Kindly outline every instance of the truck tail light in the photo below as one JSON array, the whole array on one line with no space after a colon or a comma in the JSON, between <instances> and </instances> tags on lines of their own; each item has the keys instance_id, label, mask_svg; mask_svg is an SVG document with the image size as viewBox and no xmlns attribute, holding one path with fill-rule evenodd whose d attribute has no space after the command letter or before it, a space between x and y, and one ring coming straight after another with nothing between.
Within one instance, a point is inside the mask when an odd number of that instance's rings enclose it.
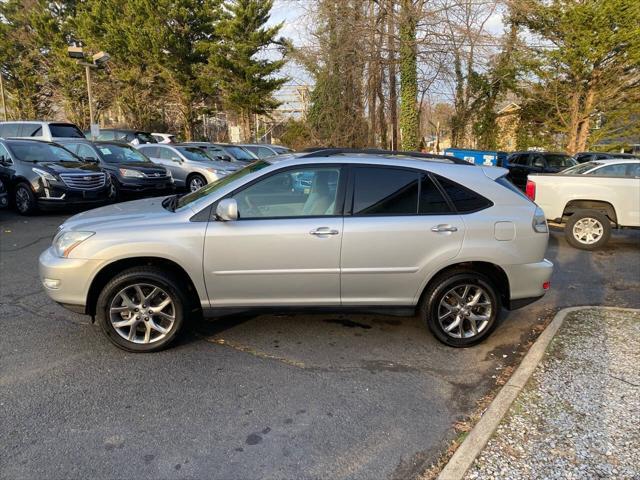
<instances>
[{"instance_id":1,"label":"truck tail light","mask_svg":"<svg viewBox=\"0 0 640 480\"><path fill-rule=\"evenodd\" d=\"M536 183L530 180L527 180L525 192L526 196L532 200L533 201L535 201L536 193Z\"/></svg>"},{"instance_id":2,"label":"truck tail light","mask_svg":"<svg viewBox=\"0 0 640 480\"><path fill-rule=\"evenodd\" d=\"M550 287L550 282L548 281L543 283L543 290L548 290Z\"/></svg>"}]
</instances>

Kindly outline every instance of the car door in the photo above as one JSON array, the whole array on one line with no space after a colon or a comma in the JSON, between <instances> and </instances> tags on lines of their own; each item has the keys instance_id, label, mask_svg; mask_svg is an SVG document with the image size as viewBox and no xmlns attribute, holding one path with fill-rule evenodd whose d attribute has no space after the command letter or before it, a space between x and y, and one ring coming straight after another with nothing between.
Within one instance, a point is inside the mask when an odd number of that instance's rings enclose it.
<instances>
[{"instance_id":1,"label":"car door","mask_svg":"<svg viewBox=\"0 0 640 480\"><path fill-rule=\"evenodd\" d=\"M204 275L210 302L213 307L230 306L309 305L340 305L340 276L339 263L343 224L342 211L345 181L342 166L324 164L286 168L260 178L230 195L238 204L239 220L233 221L210 220L207 228L204 252ZM299 190L294 188L295 180L300 175L312 176L313 180L309 188Z\"/></svg>"},{"instance_id":2,"label":"car door","mask_svg":"<svg viewBox=\"0 0 640 480\"><path fill-rule=\"evenodd\" d=\"M8 192L9 192L13 182L15 174L15 167L10 155L8 151L4 145L0 143L0 178L3 182Z\"/></svg>"},{"instance_id":3,"label":"car door","mask_svg":"<svg viewBox=\"0 0 640 480\"><path fill-rule=\"evenodd\" d=\"M413 305L420 289L430 276L458 254L464 237L465 225L460 216L454 212L431 176L423 171L392 167L370 166L354 166L347 199L341 255L341 297L343 305L384 305L388 306Z\"/></svg>"},{"instance_id":4,"label":"car door","mask_svg":"<svg viewBox=\"0 0 640 480\"><path fill-rule=\"evenodd\" d=\"M640 226L640 164L626 163L616 163L603 166L588 173L587 175L603 177L603 184L608 187L608 191L607 200L610 201L616 210L617 220L620 225L627 226Z\"/></svg>"}]
</instances>

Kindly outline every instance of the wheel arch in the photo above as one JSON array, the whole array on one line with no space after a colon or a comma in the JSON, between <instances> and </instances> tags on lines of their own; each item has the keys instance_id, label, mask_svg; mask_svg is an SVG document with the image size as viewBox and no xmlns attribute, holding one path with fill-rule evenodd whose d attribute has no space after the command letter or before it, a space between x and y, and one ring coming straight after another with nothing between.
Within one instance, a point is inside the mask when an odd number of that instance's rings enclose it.
<instances>
[{"instance_id":1,"label":"wheel arch","mask_svg":"<svg viewBox=\"0 0 640 480\"><path fill-rule=\"evenodd\" d=\"M102 267L94 277L88 290L85 309L85 313L94 317L96 313L96 304L101 291L106 284L116 275L121 272L130 268L146 266L154 266L162 269L175 275L186 288L186 293L191 302L190 311L201 311L201 304L197 289L191 278L184 268L174 261L162 257L150 256L143 257L130 257L116 260Z\"/></svg>"},{"instance_id":2,"label":"wheel arch","mask_svg":"<svg viewBox=\"0 0 640 480\"><path fill-rule=\"evenodd\" d=\"M499 266L490 262L480 261L466 261L452 264L442 268L431 276L422 290L419 299L418 306L422 303L424 297L427 292L439 278L451 271L460 271L464 270L470 272L476 272L485 275L496 286L502 304L506 306L510 304L510 286L509 279L505 271Z\"/></svg>"},{"instance_id":3,"label":"wheel arch","mask_svg":"<svg viewBox=\"0 0 640 480\"><path fill-rule=\"evenodd\" d=\"M564 219L579 210L594 210L603 213L612 222L617 224L617 215L614 206L609 202L601 200L572 200L568 202L563 211L563 219Z\"/></svg>"}]
</instances>

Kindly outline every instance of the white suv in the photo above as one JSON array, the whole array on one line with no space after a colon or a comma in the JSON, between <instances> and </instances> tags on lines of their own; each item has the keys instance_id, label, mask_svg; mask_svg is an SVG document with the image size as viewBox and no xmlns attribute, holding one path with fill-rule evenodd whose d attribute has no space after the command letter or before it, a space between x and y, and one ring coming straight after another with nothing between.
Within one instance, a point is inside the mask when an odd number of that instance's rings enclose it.
<instances>
[{"instance_id":1,"label":"white suv","mask_svg":"<svg viewBox=\"0 0 640 480\"><path fill-rule=\"evenodd\" d=\"M364 153L329 150L261 159L188 195L121 203L76 215L62 225L50 248L40 256L40 278L49 296L71 309L94 316L112 342L129 351L153 351L170 344L188 317L201 313L214 315L235 310L319 309L419 314L439 340L454 347L470 346L486 338L496 326L500 308L519 308L543 296L548 287L553 265L544 258L549 234L542 211L505 179L506 169L474 166L453 158Z\"/></svg>"},{"instance_id":2,"label":"white suv","mask_svg":"<svg viewBox=\"0 0 640 480\"><path fill-rule=\"evenodd\" d=\"M26 138L35 140L54 141L58 139L63 139L76 138L85 139L85 135L75 124L63 122L31 121L8 121L6 122L0 122L0 137L7 138Z\"/></svg>"}]
</instances>

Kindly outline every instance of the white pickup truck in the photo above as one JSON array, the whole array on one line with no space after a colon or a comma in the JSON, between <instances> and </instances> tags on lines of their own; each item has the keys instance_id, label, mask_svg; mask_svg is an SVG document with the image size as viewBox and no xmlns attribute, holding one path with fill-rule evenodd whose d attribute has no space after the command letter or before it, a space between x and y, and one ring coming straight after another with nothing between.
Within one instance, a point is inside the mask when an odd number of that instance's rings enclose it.
<instances>
[{"instance_id":1,"label":"white pickup truck","mask_svg":"<svg viewBox=\"0 0 640 480\"><path fill-rule=\"evenodd\" d=\"M609 239L613 228L640 228L640 159L628 160L600 160L577 165L557 174L537 174L529 175L525 191L528 197L535 201L544 211L547 220L551 223L564 224L565 235L569 243L577 248L591 250L603 246Z\"/></svg>"}]
</instances>

